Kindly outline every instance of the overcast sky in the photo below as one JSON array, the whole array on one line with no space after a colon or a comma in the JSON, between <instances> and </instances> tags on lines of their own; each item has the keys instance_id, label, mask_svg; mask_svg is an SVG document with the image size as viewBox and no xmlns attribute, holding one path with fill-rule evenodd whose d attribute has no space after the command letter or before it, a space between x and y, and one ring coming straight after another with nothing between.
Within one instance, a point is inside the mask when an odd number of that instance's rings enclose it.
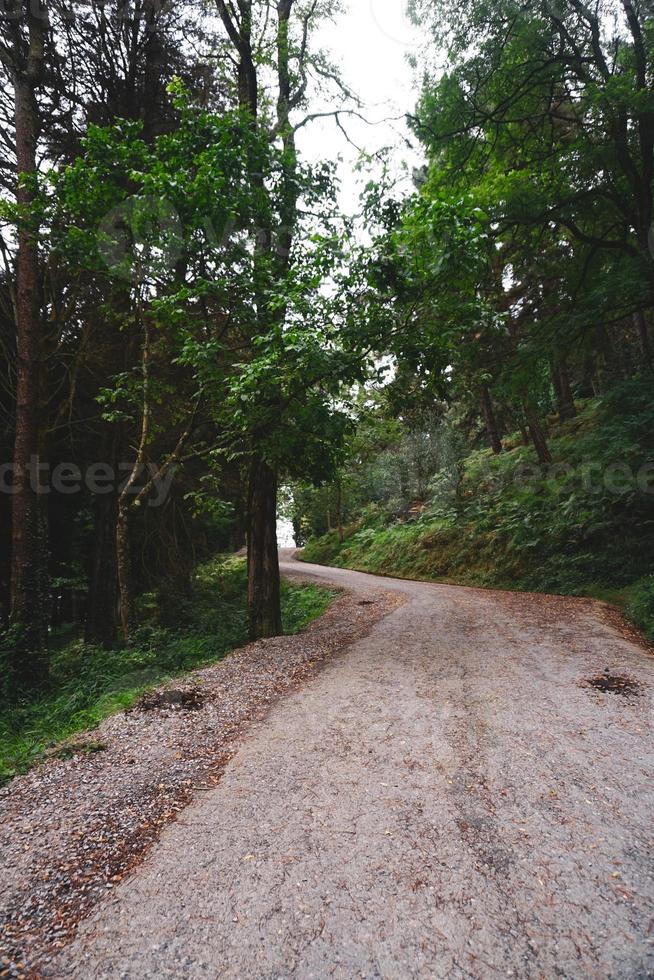
<instances>
[{"instance_id":1,"label":"overcast sky","mask_svg":"<svg viewBox=\"0 0 654 980\"><path fill-rule=\"evenodd\" d=\"M404 14L405 0L345 0L345 11L334 24L326 24L320 32L319 42L340 67L343 79L366 104L362 114L377 125L368 125L357 118L342 116L342 122L353 142L371 155L385 146L394 146L393 160L398 173L405 162L411 169L419 160L419 156L407 147L406 140L410 137L402 116L415 108L417 94L413 72L407 61L407 55L416 49L419 33ZM315 122L300 131L300 149L312 158L341 155L345 158L339 172L343 183L342 204L348 212L356 209L359 181L351 171L359 154L346 140L333 121Z\"/></svg>"}]
</instances>

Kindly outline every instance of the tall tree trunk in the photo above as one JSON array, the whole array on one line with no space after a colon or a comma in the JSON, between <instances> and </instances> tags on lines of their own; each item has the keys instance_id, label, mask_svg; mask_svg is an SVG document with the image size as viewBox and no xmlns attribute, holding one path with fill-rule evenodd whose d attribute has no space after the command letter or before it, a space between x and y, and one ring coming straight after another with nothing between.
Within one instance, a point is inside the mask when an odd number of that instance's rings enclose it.
<instances>
[{"instance_id":1,"label":"tall tree trunk","mask_svg":"<svg viewBox=\"0 0 654 980\"><path fill-rule=\"evenodd\" d=\"M597 331L598 338L595 362L596 366L596 375L595 388L597 396L602 396L617 383L625 378L630 372L625 370L624 359L621 352L621 345L615 343L610 330L601 324Z\"/></svg>"},{"instance_id":2,"label":"tall tree trunk","mask_svg":"<svg viewBox=\"0 0 654 980\"><path fill-rule=\"evenodd\" d=\"M117 606L117 571L116 548L117 508L116 496L113 494L108 496L99 496L96 500L94 516L94 537L89 596L85 628L85 638L87 643L96 644L109 648L115 644L117 637L116 610Z\"/></svg>"},{"instance_id":3,"label":"tall tree trunk","mask_svg":"<svg viewBox=\"0 0 654 980\"><path fill-rule=\"evenodd\" d=\"M652 367L653 359L652 345L650 339L647 321L644 311L640 310L633 315L633 319L638 339L640 351L645 365L650 368Z\"/></svg>"},{"instance_id":4,"label":"tall tree trunk","mask_svg":"<svg viewBox=\"0 0 654 980\"><path fill-rule=\"evenodd\" d=\"M484 384L480 390L481 409L484 420L491 449L495 455L501 455L503 448L496 416L489 388Z\"/></svg>"},{"instance_id":5,"label":"tall tree trunk","mask_svg":"<svg viewBox=\"0 0 654 980\"><path fill-rule=\"evenodd\" d=\"M132 501L131 495L144 468L151 423L150 380L151 334L149 315L144 313L142 306L142 299L140 295L137 301L138 317L143 326L142 371L142 396L141 429L139 444L131 471L120 492L117 503L116 550L118 593L118 614L121 636L124 641L128 640L134 624L134 610L130 532L130 512Z\"/></svg>"},{"instance_id":6,"label":"tall tree trunk","mask_svg":"<svg viewBox=\"0 0 654 980\"><path fill-rule=\"evenodd\" d=\"M576 417L577 414L566 359L562 357L557 359L553 360L551 367L552 379L556 395L558 415L561 421L567 421Z\"/></svg>"},{"instance_id":7,"label":"tall tree trunk","mask_svg":"<svg viewBox=\"0 0 654 980\"><path fill-rule=\"evenodd\" d=\"M128 641L134 625L134 605L132 581L132 572L131 549L129 519L129 506L122 500L118 507L118 515L116 525L116 553L118 588L118 606L121 636L123 640Z\"/></svg>"},{"instance_id":8,"label":"tall tree trunk","mask_svg":"<svg viewBox=\"0 0 654 980\"><path fill-rule=\"evenodd\" d=\"M248 602L250 638L254 640L282 635L279 562L276 530L277 510L277 474L258 454L253 458L250 466L248 496Z\"/></svg>"},{"instance_id":9,"label":"tall tree trunk","mask_svg":"<svg viewBox=\"0 0 654 980\"><path fill-rule=\"evenodd\" d=\"M163 91L162 81L164 73L166 57L159 22L162 11L162 6L159 0L145 0L142 10L142 15L145 26L145 40L142 48L138 45L134 57L143 58L144 64L143 91L141 98L140 114L143 121L143 136L149 142L161 132L162 115L161 106Z\"/></svg>"},{"instance_id":10,"label":"tall tree trunk","mask_svg":"<svg viewBox=\"0 0 654 980\"><path fill-rule=\"evenodd\" d=\"M343 491L341 479L339 477L337 484L337 527L339 544L342 544L344 540L343 515Z\"/></svg>"},{"instance_id":11,"label":"tall tree trunk","mask_svg":"<svg viewBox=\"0 0 654 980\"><path fill-rule=\"evenodd\" d=\"M18 230L16 305L16 420L13 464L15 481L12 514L11 621L20 631L17 674L22 682L39 685L47 675L47 619L48 597L44 592L44 558L40 525L40 500L31 474L39 472L32 468L38 461L40 445L39 409L39 382L41 345L39 279L37 241L38 230L31 219L23 217ZM14 53L15 131L18 181L16 194L18 205L29 211L34 202L34 189L30 181L35 177L38 120L35 92L43 71L45 13L28 2L13 25ZM21 58L22 39L21 22L24 18L28 24L28 53L26 59Z\"/></svg>"},{"instance_id":12,"label":"tall tree trunk","mask_svg":"<svg viewBox=\"0 0 654 980\"><path fill-rule=\"evenodd\" d=\"M529 433L531 440L536 452L539 463L543 465L552 463L552 457L548 447L544 430L536 413L528 401L524 401L523 405Z\"/></svg>"}]
</instances>

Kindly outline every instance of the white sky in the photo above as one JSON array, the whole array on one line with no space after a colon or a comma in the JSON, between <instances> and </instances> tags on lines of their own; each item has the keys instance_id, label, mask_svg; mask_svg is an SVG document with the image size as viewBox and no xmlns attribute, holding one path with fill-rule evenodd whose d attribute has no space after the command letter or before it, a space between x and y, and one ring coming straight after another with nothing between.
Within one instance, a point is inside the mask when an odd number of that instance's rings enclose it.
<instances>
[{"instance_id":1,"label":"white sky","mask_svg":"<svg viewBox=\"0 0 654 980\"><path fill-rule=\"evenodd\" d=\"M407 55L417 51L420 33L406 18L404 0L344 0L345 11L334 24L325 24L316 40L340 67L343 80L365 104L362 114L377 125L368 125L357 118L345 115L341 117L350 139L367 153L372 154L384 147L393 146L393 167L399 174L404 165L408 165L409 185L412 168L419 163L420 157L405 144L410 137L403 115L414 110L418 95L412 69L407 61ZM356 175L352 170L359 156L357 150L349 144L334 122L328 119L314 121L298 132L299 149L310 159L343 156L343 162L339 170L342 183L341 205L349 214L357 209L359 186L365 182L366 174ZM331 109L335 106L319 106L320 109Z\"/></svg>"}]
</instances>

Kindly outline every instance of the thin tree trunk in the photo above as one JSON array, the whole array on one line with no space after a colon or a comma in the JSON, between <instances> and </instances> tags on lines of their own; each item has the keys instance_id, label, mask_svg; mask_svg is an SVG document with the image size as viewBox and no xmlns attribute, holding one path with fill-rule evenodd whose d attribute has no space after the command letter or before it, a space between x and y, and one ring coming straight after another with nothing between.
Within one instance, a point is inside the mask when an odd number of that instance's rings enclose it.
<instances>
[{"instance_id":1,"label":"thin tree trunk","mask_svg":"<svg viewBox=\"0 0 654 980\"><path fill-rule=\"evenodd\" d=\"M522 445L527 447L531 441L526 426L523 413L515 410L512 406L509 410L511 424L515 426L520 433Z\"/></svg>"},{"instance_id":2,"label":"thin tree trunk","mask_svg":"<svg viewBox=\"0 0 654 980\"><path fill-rule=\"evenodd\" d=\"M548 447L544 430L536 413L528 402L524 402L524 408L529 434L537 455L538 461L543 465L552 463L552 457Z\"/></svg>"},{"instance_id":3,"label":"thin tree trunk","mask_svg":"<svg viewBox=\"0 0 654 980\"><path fill-rule=\"evenodd\" d=\"M500 434L489 388L485 385L480 388L480 396L482 413L484 420L491 449L495 455L501 455L503 448Z\"/></svg>"},{"instance_id":4,"label":"thin tree trunk","mask_svg":"<svg viewBox=\"0 0 654 980\"><path fill-rule=\"evenodd\" d=\"M343 500L342 483L339 477L337 484L337 521L338 541L342 544L344 540L343 517Z\"/></svg>"},{"instance_id":5,"label":"thin tree trunk","mask_svg":"<svg viewBox=\"0 0 654 980\"><path fill-rule=\"evenodd\" d=\"M642 358L647 367L652 368L653 358L652 347L649 334L647 321L645 316L644 311L640 310L633 315L633 320L637 335Z\"/></svg>"},{"instance_id":6,"label":"thin tree trunk","mask_svg":"<svg viewBox=\"0 0 654 980\"><path fill-rule=\"evenodd\" d=\"M601 325L598 330L598 352L596 358L597 380L597 395L603 395L618 382L624 379L629 372L625 371L624 358L621 352L621 344L616 344L609 328Z\"/></svg>"},{"instance_id":7,"label":"thin tree trunk","mask_svg":"<svg viewBox=\"0 0 654 980\"><path fill-rule=\"evenodd\" d=\"M94 540L88 605L85 628L85 638L87 643L96 644L109 648L115 644L117 637L116 611L117 603L117 572L116 549L117 505L115 495L97 497L94 518Z\"/></svg>"},{"instance_id":8,"label":"thin tree trunk","mask_svg":"<svg viewBox=\"0 0 654 980\"><path fill-rule=\"evenodd\" d=\"M146 34L142 52L137 48L138 55L144 58L144 78L142 102L140 113L143 123L144 137L148 142L159 134L161 123L160 101L162 94L162 81L165 65L165 55L159 23L161 12L161 4L156 0L145 0L142 11L142 15L146 26Z\"/></svg>"},{"instance_id":9,"label":"thin tree trunk","mask_svg":"<svg viewBox=\"0 0 654 980\"><path fill-rule=\"evenodd\" d=\"M37 229L29 218L20 221L18 232L16 303L16 417L14 451L14 490L12 515L11 622L20 629L17 674L21 681L33 685L42 683L47 675L47 617L48 599L40 523L40 503L32 475L36 471L30 467L38 463L40 443L39 412L39 382L41 343ZM24 64L20 62L21 36L20 19L14 23L15 41L14 87L15 93L15 131L18 181L16 195L19 206L29 211L34 202L34 188L29 182L36 172L37 112L35 90L43 72L44 32L44 13L28 4L19 17L26 18L29 35L29 52Z\"/></svg>"},{"instance_id":10,"label":"thin tree trunk","mask_svg":"<svg viewBox=\"0 0 654 980\"><path fill-rule=\"evenodd\" d=\"M250 639L254 640L281 635L282 631L280 589L280 580L276 526L277 494L277 475L261 456L254 456L250 468L248 494L248 601Z\"/></svg>"},{"instance_id":11,"label":"thin tree trunk","mask_svg":"<svg viewBox=\"0 0 654 980\"><path fill-rule=\"evenodd\" d=\"M556 395L558 415L561 421L567 421L576 417L576 411L572 389L567 364L563 357L552 362L551 369L553 384Z\"/></svg>"},{"instance_id":12,"label":"thin tree trunk","mask_svg":"<svg viewBox=\"0 0 654 980\"><path fill-rule=\"evenodd\" d=\"M195 404L186 428L182 432L174 449L154 472L150 469L150 477L138 489L137 482L145 472L146 454L150 434L152 410L150 398L150 385L151 331L148 318L141 310L140 316L144 324L144 339L142 357L143 394L140 442L131 472L120 493L118 500L118 513L116 531L116 550L119 618L122 638L127 641L134 626L135 614L132 575L130 529L130 514L144 503L157 481L161 481L178 463L183 449L193 429L199 402Z\"/></svg>"},{"instance_id":13,"label":"thin tree trunk","mask_svg":"<svg viewBox=\"0 0 654 980\"><path fill-rule=\"evenodd\" d=\"M140 296L137 307L140 320L143 325L144 336L142 352L142 402L141 429L139 445L131 472L119 495L116 529L116 550L118 593L118 615L122 640L127 641L133 628L134 616L129 518L132 501L130 496L144 468L146 452L150 431L151 414L150 393L150 351L151 334L148 314L144 316Z\"/></svg>"},{"instance_id":14,"label":"thin tree trunk","mask_svg":"<svg viewBox=\"0 0 654 980\"><path fill-rule=\"evenodd\" d=\"M118 611L122 638L127 642L133 629L134 623L134 603L132 581L131 546L129 520L129 507L121 502L119 506L116 527L116 554L118 589Z\"/></svg>"}]
</instances>

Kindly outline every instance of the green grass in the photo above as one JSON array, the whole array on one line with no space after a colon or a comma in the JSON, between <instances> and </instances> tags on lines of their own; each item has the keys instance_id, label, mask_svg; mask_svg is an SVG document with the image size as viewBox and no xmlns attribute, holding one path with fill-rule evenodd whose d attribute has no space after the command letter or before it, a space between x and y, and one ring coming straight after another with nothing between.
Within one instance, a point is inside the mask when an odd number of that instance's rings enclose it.
<instances>
[{"instance_id":1,"label":"green grass","mask_svg":"<svg viewBox=\"0 0 654 980\"><path fill-rule=\"evenodd\" d=\"M0 711L0 783L27 769L59 742L76 733L94 728L108 715L130 707L145 690L199 667L216 662L247 642L246 569L243 559L215 558L197 572L193 597L180 607L180 621L189 624L176 630L162 628L150 612L150 622L135 633L131 647L108 651L86 645L78 639L62 643L52 654L50 681L47 690L31 700L24 700ZM328 608L336 593L320 587L283 582L282 588L282 610L285 633L292 634L299 632ZM100 751L99 743L89 742L89 751ZM145 599L143 610L152 605Z\"/></svg>"},{"instance_id":2,"label":"green grass","mask_svg":"<svg viewBox=\"0 0 654 980\"><path fill-rule=\"evenodd\" d=\"M654 493L643 492L634 479L609 490L605 476L616 463L627 466L636 475L654 459L654 411L649 384L635 383L623 386L602 402L588 402L575 420L551 428L550 447L558 469L545 471L535 465L533 450L511 439L508 451L497 457L486 451L474 451L463 461L462 478L456 490L433 497L420 520L395 523L370 510L347 530L342 545L334 533L309 542L302 555L303 560L407 578L495 588L593 596L618 605L654 641ZM529 480L516 480L516 473L527 464L532 468ZM596 475L586 475L591 462Z\"/></svg>"}]
</instances>

